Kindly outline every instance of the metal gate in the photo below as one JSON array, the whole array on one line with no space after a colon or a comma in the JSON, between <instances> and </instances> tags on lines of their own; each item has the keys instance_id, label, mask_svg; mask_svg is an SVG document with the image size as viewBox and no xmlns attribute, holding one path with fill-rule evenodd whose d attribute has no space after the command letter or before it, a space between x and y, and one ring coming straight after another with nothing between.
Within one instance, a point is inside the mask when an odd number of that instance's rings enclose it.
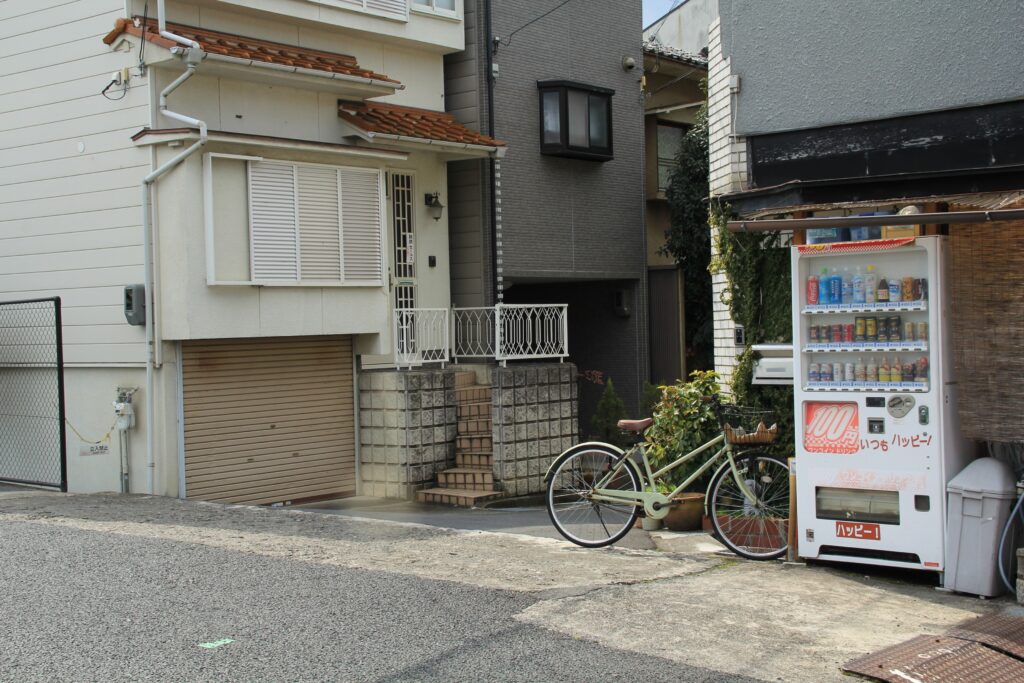
<instances>
[{"instance_id":1,"label":"metal gate","mask_svg":"<svg viewBox=\"0 0 1024 683\"><path fill-rule=\"evenodd\" d=\"M67 491L67 474L61 310L60 298L0 302L0 481L58 488Z\"/></svg>"}]
</instances>

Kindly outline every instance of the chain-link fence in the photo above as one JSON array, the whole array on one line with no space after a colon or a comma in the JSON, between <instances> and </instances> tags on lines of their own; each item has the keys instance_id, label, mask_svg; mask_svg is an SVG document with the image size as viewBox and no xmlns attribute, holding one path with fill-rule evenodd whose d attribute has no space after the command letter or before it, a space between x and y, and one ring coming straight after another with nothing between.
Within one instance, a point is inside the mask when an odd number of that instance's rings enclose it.
<instances>
[{"instance_id":1,"label":"chain-link fence","mask_svg":"<svg viewBox=\"0 0 1024 683\"><path fill-rule=\"evenodd\" d=\"M60 298L0 302L0 481L31 484L67 490L65 415L61 315Z\"/></svg>"}]
</instances>

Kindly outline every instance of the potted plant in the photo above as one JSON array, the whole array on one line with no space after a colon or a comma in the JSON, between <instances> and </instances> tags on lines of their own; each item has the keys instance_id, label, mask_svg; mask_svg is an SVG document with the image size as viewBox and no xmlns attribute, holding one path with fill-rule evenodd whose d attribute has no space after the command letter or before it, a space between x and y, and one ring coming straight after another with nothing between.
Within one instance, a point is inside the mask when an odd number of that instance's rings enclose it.
<instances>
[{"instance_id":1,"label":"potted plant","mask_svg":"<svg viewBox=\"0 0 1024 683\"><path fill-rule=\"evenodd\" d=\"M654 423L646 432L647 452L653 469L657 470L681 455L701 445L716 435L720 428L712 405L706 398L720 392L717 373L710 371L696 371L691 373L689 382L680 381L673 385L661 387L661 397L654 407L653 413ZM673 530L692 530L701 528L704 506L704 491L708 479L712 473L708 472L689 486L686 491L675 497L673 507L664 520L665 526ZM669 473L662 492L668 494L702 465L703 461L698 457Z\"/></svg>"}]
</instances>

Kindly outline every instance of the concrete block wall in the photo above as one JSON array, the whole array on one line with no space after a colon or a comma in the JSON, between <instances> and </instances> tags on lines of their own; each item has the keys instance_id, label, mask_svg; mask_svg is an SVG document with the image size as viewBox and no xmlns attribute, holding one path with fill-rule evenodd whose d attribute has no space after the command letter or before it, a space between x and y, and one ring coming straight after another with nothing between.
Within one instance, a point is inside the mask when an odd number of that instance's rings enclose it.
<instances>
[{"instance_id":1,"label":"concrete block wall","mask_svg":"<svg viewBox=\"0 0 1024 683\"><path fill-rule=\"evenodd\" d=\"M414 371L378 370L361 372L359 376L359 444L359 491L361 495L412 500L417 490L434 485L437 472L450 467L453 462L456 431L455 376L452 370L429 369Z\"/></svg>"},{"instance_id":2,"label":"concrete block wall","mask_svg":"<svg viewBox=\"0 0 1024 683\"><path fill-rule=\"evenodd\" d=\"M495 475L507 495L523 495L540 493L544 490L543 477L554 458L578 440L578 392L576 367L570 363L494 367L491 374L492 400L493 467Z\"/></svg>"}]
</instances>

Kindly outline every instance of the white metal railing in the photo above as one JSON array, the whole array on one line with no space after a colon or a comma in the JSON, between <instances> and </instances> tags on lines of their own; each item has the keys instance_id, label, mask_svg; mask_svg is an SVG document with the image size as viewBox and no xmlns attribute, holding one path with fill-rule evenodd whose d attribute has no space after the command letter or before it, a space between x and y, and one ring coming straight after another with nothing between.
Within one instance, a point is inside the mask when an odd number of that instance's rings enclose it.
<instances>
[{"instance_id":1,"label":"white metal railing","mask_svg":"<svg viewBox=\"0 0 1024 683\"><path fill-rule=\"evenodd\" d=\"M419 366L425 363L447 363L453 359L493 359L504 365L510 360L525 360L555 358L562 360L568 356L568 329L567 304L498 304L492 307L456 308L450 310L414 308L394 310L394 326L393 333L395 364L398 368Z\"/></svg>"},{"instance_id":2,"label":"white metal railing","mask_svg":"<svg viewBox=\"0 0 1024 683\"><path fill-rule=\"evenodd\" d=\"M453 308L453 358L493 358L504 365L508 360L520 360L550 358L563 359L568 356L568 324L566 304L498 304L491 308Z\"/></svg>"},{"instance_id":3,"label":"white metal railing","mask_svg":"<svg viewBox=\"0 0 1024 683\"><path fill-rule=\"evenodd\" d=\"M447 309L433 309L415 308L395 310L393 314L393 340L395 363L397 367L414 367L429 362L439 362L445 365L449 360L449 313Z\"/></svg>"}]
</instances>

